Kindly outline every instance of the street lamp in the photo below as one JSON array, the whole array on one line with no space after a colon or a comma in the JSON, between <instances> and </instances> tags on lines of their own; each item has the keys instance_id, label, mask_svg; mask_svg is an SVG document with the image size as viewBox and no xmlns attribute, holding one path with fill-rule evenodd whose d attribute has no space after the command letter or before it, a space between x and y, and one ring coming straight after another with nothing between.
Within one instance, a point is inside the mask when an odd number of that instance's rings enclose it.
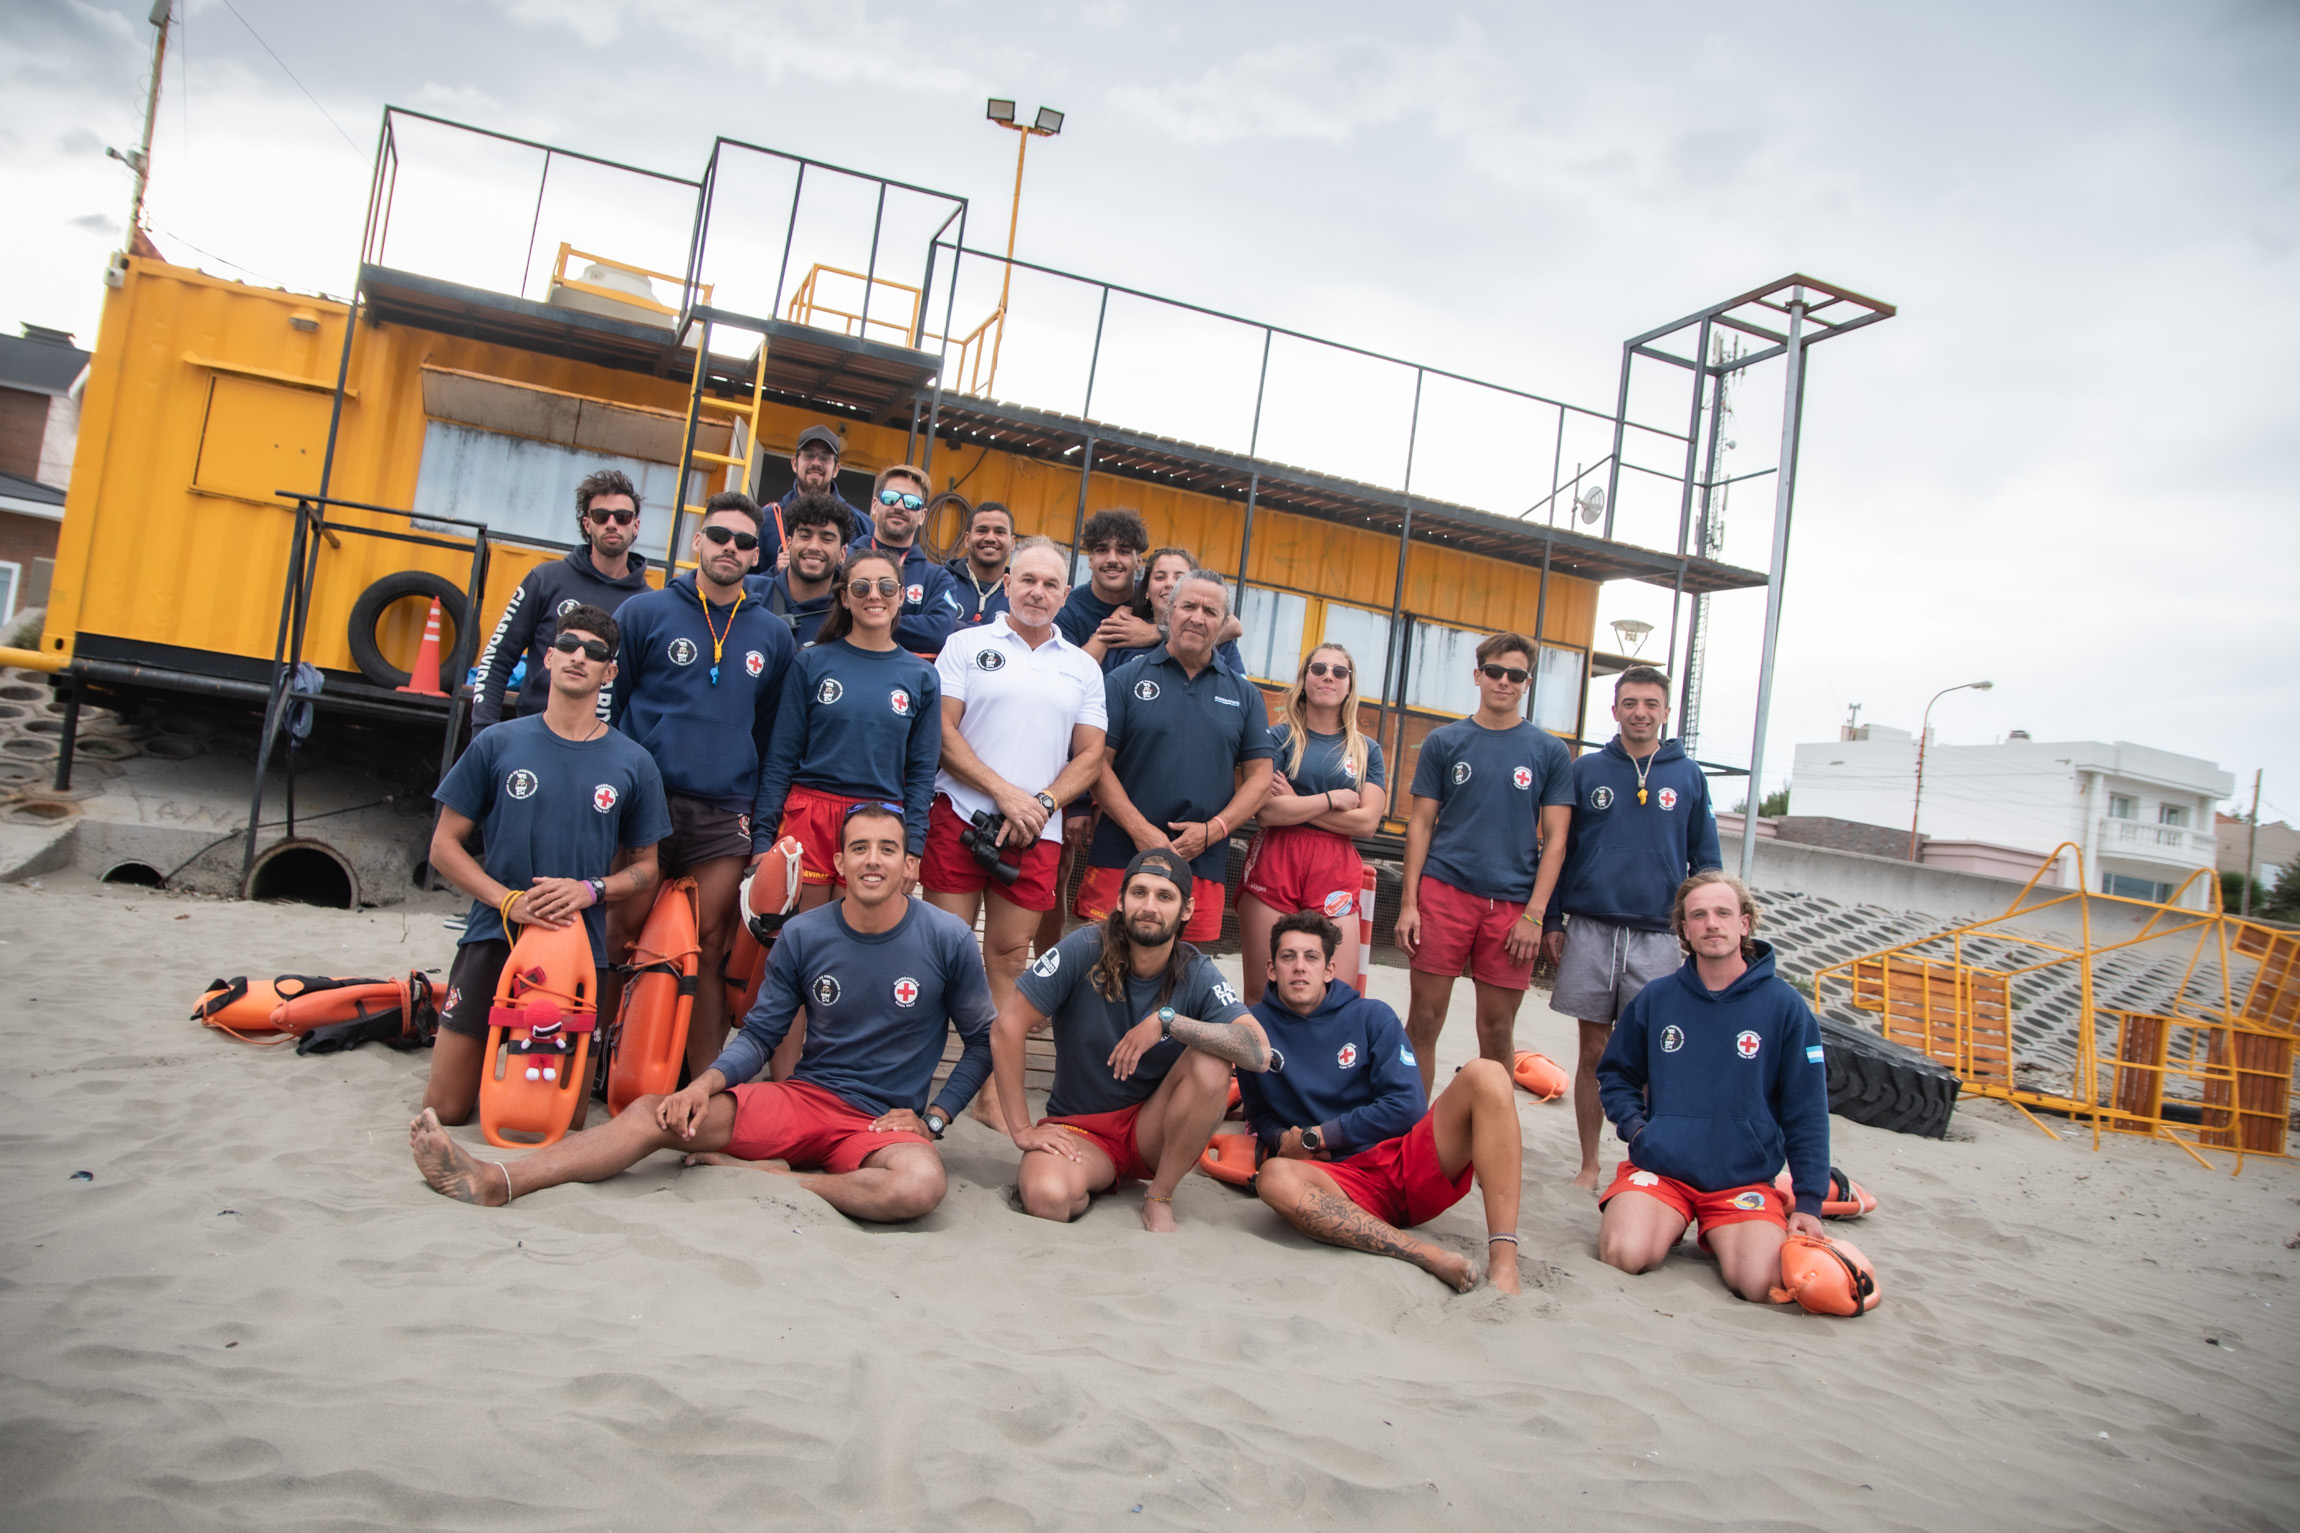
<instances>
[{"instance_id":1,"label":"street lamp","mask_svg":"<svg viewBox=\"0 0 2300 1533\"><path fill-rule=\"evenodd\" d=\"M987 102L986 118L994 124L1017 132L1019 142L1005 266L1000 299L996 313L997 329L989 371L982 388L987 395L994 382L999 355L1002 349L1004 323L1008 304L1018 228L1020 195L1028 143L1034 136L1054 137L1062 130L1066 113L1042 105L1028 124L1019 119L1015 100L991 97Z\"/></svg>"},{"instance_id":2,"label":"street lamp","mask_svg":"<svg viewBox=\"0 0 2300 1533\"><path fill-rule=\"evenodd\" d=\"M1918 860L1918 816L1921 811L1921 800L1925 751L1929 735L1929 709L1942 697L1959 690L1989 690L1993 688L1993 681L1983 680L1972 683L1960 684L1944 689L1929 700L1921 722L1916 768L1916 781L1912 812L1912 821L1907 860L1913 863Z\"/></svg>"}]
</instances>

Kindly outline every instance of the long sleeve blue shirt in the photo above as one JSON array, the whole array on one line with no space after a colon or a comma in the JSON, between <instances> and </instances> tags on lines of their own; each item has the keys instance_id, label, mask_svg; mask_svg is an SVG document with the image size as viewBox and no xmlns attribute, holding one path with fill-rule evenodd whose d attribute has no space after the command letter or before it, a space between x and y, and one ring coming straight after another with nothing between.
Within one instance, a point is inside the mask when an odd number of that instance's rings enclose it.
<instances>
[{"instance_id":1,"label":"long sleeve blue shirt","mask_svg":"<svg viewBox=\"0 0 2300 1533\"><path fill-rule=\"evenodd\" d=\"M769 747L785 676L796 650L789 627L748 597L706 611L692 572L672 580L664 590L631 597L616 614L621 633L613 710L616 726L647 749L658 764L667 791L757 816L762 764Z\"/></svg>"},{"instance_id":2,"label":"long sleeve blue shirt","mask_svg":"<svg viewBox=\"0 0 2300 1533\"><path fill-rule=\"evenodd\" d=\"M1818 1214L1829 1183L1829 1123L1824 1048L1817 1022L1800 994L1776 975L1771 945L1757 942L1755 958L1733 984L1714 994L1701 981L1694 961L1649 985L1623 1010L1597 1069L1601 1102L1636 1166L1710 1192L1771 1182L1787 1161L1798 1212Z\"/></svg>"},{"instance_id":3,"label":"long sleeve blue shirt","mask_svg":"<svg viewBox=\"0 0 2300 1533\"><path fill-rule=\"evenodd\" d=\"M1288 1128L1318 1126L1336 1160L1407 1133L1429 1109L1418 1066L1400 1019L1388 1004L1361 996L1336 979L1314 1011L1305 1017L1284 1004L1273 986L1251 1012L1283 1059L1282 1065L1262 1073L1238 1071L1241 1102L1249 1125L1266 1149L1275 1149Z\"/></svg>"},{"instance_id":4,"label":"long sleeve blue shirt","mask_svg":"<svg viewBox=\"0 0 2300 1533\"><path fill-rule=\"evenodd\" d=\"M922 855L941 742L940 685L934 667L903 648L871 652L842 639L800 650L786 680L761 779L753 830L754 848L763 849L775 841L783 807L793 784L829 793L904 804L907 847L912 855Z\"/></svg>"},{"instance_id":5,"label":"long sleeve blue shirt","mask_svg":"<svg viewBox=\"0 0 2300 1533\"><path fill-rule=\"evenodd\" d=\"M850 545L849 555L872 550L900 560L900 578L904 586L903 599L894 627L894 639L902 648L930 657L936 655L965 614L967 604L946 567L932 559L916 541L905 550L879 545L872 537L862 537Z\"/></svg>"},{"instance_id":6,"label":"long sleeve blue shirt","mask_svg":"<svg viewBox=\"0 0 2300 1533\"><path fill-rule=\"evenodd\" d=\"M1578 757L1572 764L1573 817L1566 862L1544 921L1546 929L1561 929L1564 915L1587 916L1614 925L1656 932L1667 932L1676 889L1693 872L1721 866L1717 830L1706 777L1673 738L1661 741L1639 782L1638 766L1616 737L1601 750Z\"/></svg>"}]
</instances>

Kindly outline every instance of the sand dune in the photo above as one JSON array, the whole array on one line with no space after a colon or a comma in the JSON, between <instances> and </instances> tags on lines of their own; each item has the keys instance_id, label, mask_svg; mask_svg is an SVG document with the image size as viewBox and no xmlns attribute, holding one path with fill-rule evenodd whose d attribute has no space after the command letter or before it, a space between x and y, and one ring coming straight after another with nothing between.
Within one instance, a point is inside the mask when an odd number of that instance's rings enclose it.
<instances>
[{"instance_id":1,"label":"sand dune","mask_svg":"<svg viewBox=\"0 0 2300 1533\"><path fill-rule=\"evenodd\" d=\"M439 904L357 914L171 898L59 878L0 890L6 1261L0 1280L0 1498L7 1527L592 1529L939 1525L964 1528L1506 1526L2269 1528L2300 1522L2300 1259L2294 1166L2256 1160L2234 1181L2163 1145L2052 1140L1983 1106L1961 1111L1950 1142L1924 1142L1835 1122L1835 1159L1885 1201L1849 1233L1879 1267L1886 1303L1856 1322L1737 1303L1690 1249L1635 1281L1596 1264L1592 1202L1572 1189L1570 1111L1526 1101L1525 1297L1452 1293L1408 1266L1310 1245L1242 1195L1195 1176L1179 1192L1180 1235L1145 1237L1125 1194L1058 1228L1014 1211L1012 1147L968 1120L953 1131L949 1200L914 1228L863 1229L775 1177L657 1159L606 1186L557 1188L489 1213L438 1199L414 1176L403 1141L426 1061L377 1049L311 1059L239 1046L182 1021L209 975L446 965ZM1566 1058L1569 1027L1533 1001L1519 1039ZM1483 1246L1474 1196L1433 1227L1466 1253ZM1448 1068L1472 1047L1465 1013L1440 1049ZM1402 1006L1404 974L1380 971L1379 991Z\"/></svg>"}]
</instances>

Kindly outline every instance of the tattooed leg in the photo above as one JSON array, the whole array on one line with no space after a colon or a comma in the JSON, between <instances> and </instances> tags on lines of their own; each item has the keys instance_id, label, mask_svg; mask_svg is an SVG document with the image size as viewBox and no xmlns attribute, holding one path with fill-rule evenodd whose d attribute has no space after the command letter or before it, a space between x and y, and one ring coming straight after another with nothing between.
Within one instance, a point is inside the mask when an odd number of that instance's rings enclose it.
<instances>
[{"instance_id":1,"label":"tattooed leg","mask_svg":"<svg viewBox=\"0 0 2300 1533\"><path fill-rule=\"evenodd\" d=\"M1322 1242L1406 1261L1427 1271L1459 1292L1468 1292L1477 1282L1477 1269L1467 1258L1410 1236L1385 1223L1342 1195L1329 1176L1311 1162L1274 1159L1265 1162L1257 1180L1257 1191L1262 1200L1303 1233Z\"/></svg>"}]
</instances>

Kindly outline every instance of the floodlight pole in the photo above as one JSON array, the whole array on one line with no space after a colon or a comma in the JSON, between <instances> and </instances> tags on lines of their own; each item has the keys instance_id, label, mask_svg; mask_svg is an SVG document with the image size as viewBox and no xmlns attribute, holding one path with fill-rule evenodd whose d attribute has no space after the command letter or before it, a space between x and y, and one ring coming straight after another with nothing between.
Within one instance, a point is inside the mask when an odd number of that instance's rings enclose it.
<instances>
[{"instance_id":1,"label":"floodlight pole","mask_svg":"<svg viewBox=\"0 0 2300 1533\"><path fill-rule=\"evenodd\" d=\"M1804 381L1804 322L1808 304L1802 286L1794 288L1788 306L1789 328L1784 349L1787 367L1780 467L1777 476L1775 521L1768 575L1766 611L1749 775L1750 787L1743 827L1739 875L1745 884L1753 880L1769 710L1772 694L1801 422Z\"/></svg>"},{"instance_id":2,"label":"floodlight pole","mask_svg":"<svg viewBox=\"0 0 2300 1533\"><path fill-rule=\"evenodd\" d=\"M2256 864L2258 819L2263 769L2256 768L2255 781L2247 840L2247 851L2241 887L2240 916L2246 920L2251 916L2252 886Z\"/></svg>"},{"instance_id":3,"label":"floodlight pole","mask_svg":"<svg viewBox=\"0 0 2300 1533\"><path fill-rule=\"evenodd\" d=\"M1929 735L1929 716L1931 707L1950 692L1969 689L1990 690L1994 683L1985 680L1975 683L1959 684L1939 691L1928 702L1921 719L1912 810L1912 824L1906 860L1913 863L1918 861L1918 819L1921 812L1921 798L1925 756Z\"/></svg>"},{"instance_id":4,"label":"floodlight pole","mask_svg":"<svg viewBox=\"0 0 2300 1533\"><path fill-rule=\"evenodd\" d=\"M1033 136L1054 136L1054 131L1019 121L991 117L995 124L1017 132L1019 141L1007 247L999 302L996 311L996 328L990 365L983 384L983 397L990 397L1002 348L1018 229L1020 200L1028 143Z\"/></svg>"}]
</instances>

